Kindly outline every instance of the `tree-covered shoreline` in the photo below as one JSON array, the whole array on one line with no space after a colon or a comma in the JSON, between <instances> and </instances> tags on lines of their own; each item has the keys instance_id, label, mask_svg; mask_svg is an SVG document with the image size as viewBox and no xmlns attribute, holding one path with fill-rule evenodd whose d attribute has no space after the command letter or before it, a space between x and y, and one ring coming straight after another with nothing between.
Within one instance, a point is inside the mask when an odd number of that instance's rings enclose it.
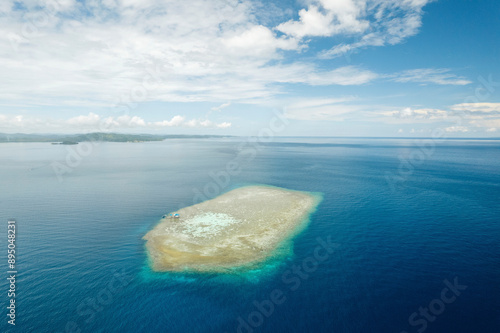
<instances>
[{"instance_id":1,"label":"tree-covered shoreline","mask_svg":"<svg viewBox=\"0 0 500 333\"><path fill-rule=\"evenodd\" d=\"M110 133L97 133L79 134L28 134L18 133L12 134L0 133L0 143L17 142L39 142L60 143L65 144L70 142L73 144L80 142L98 141L105 142L139 142L162 141L166 139L193 138L203 139L204 138L217 138L226 137L228 136L210 135L165 135L143 134L132 134Z\"/></svg>"}]
</instances>

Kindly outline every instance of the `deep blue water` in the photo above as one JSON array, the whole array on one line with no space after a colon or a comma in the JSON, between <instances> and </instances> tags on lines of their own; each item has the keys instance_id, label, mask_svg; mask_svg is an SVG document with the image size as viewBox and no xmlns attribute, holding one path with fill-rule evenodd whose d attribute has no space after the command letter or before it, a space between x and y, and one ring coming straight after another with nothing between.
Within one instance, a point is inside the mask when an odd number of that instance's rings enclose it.
<instances>
[{"instance_id":1,"label":"deep blue water","mask_svg":"<svg viewBox=\"0 0 500 333\"><path fill-rule=\"evenodd\" d=\"M474 140L453 140L437 143L427 139L425 150L416 140L283 138L253 151L252 146L234 139L202 140L174 140L146 143L101 143L79 161L71 160L73 167L58 180L53 168L55 162L65 165L69 147L38 143L0 145L0 219L3 224L0 295L2 309L1 332L236 332L416 332L500 332L500 141ZM259 270L236 275L157 274L148 269L142 236L157 223L162 214L243 185L265 184L292 189L323 193L323 198L308 227L294 239L294 254L281 261L270 261ZM10 217L17 220L17 250L16 329L7 324L7 222ZM319 237L336 244L322 262L313 260ZM225 184L220 172L235 158L242 170ZM446 281L460 285L455 294L447 287ZM295 271L305 264L308 273ZM418 312L430 306L427 316ZM277 301L271 310L270 299ZM220 185L212 178L218 174Z\"/></svg>"}]
</instances>

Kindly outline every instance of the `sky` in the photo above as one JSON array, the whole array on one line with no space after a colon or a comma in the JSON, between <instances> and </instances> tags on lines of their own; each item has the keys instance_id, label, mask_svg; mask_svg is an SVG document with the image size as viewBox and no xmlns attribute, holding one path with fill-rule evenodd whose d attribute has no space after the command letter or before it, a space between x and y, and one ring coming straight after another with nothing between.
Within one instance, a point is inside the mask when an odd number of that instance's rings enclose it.
<instances>
[{"instance_id":1,"label":"sky","mask_svg":"<svg viewBox=\"0 0 500 333\"><path fill-rule=\"evenodd\" d=\"M314 136L430 137L438 134L447 137L500 137L500 3L496 0L279 0L275 1L231 0L25 0L1 0L0 5L0 133L81 133L102 131L132 133L245 135Z\"/></svg>"}]
</instances>

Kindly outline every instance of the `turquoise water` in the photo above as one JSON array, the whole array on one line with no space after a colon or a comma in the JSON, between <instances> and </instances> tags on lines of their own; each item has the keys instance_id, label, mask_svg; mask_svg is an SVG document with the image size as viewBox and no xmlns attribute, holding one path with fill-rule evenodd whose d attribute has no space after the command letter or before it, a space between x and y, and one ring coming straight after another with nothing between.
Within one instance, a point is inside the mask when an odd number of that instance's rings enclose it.
<instances>
[{"instance_id":1,"label":"turquoise water","mask_svg":"<svg viewBox=\"0 0 500 333\"><path fill-rule=\"evenodd\" d=\"M205 140L174 140L146 143L103 143L94 147L79 160L70 158L70 171L57 177L53 169L54 161L65 165L69 147L38 143L0 145L0 218L5 221L1 246L6 250L7 218L17 219L17 235L16 328L7 324L7 280L2 277L0 285L3 312L0 332L384 332L496 332L500 331L500 175L500 141L476 140L451 140L436 144L428 139L425 144L412 140L309 138L281 138L256 150L233 139ZM293 252L247 272L231 274L162 274L149 271L142 236L156 224L162 215L237 187L252 184L265 184L297 190L323 193L323 199L306 229L294 238ZM442 290L456 279L463 286L449 303L440 302ZM241 170L228 177L221 173L231 161L236 161ZM427 318L418 312L432 304L434 308ZM329 240L331 252L316 248ZM6 254L0 266L7 277Z\"/></svg>"}]
</instances>

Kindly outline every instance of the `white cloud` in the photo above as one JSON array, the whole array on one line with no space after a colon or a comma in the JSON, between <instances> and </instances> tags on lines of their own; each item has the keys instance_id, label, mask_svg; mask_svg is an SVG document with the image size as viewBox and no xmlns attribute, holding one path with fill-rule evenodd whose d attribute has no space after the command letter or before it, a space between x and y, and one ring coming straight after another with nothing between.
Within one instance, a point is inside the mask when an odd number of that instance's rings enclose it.
<instances>
[{"instance_id":1,"label":"white cloud","mask_svg":"<svg viewBox=\"0 0 500 333\"><path fill-rule=\"evenodd\" d=\"M215 127L224 129L225 128L230 128L232 125L232 123L228 122L222 122L224 123L215 124Z\"/></svg>"},{"instance_id":2,"label":"white cloud","mask_svg":"<svg viewBox=\"0 0 500 333\"><path fill-rule=\"evenodd\" d=\"M329 121L336 121L343 120L346 114L360 110L360 105L345 104L355 99L352 97L344 97L346 98L330 99L310 99L294 102L288 105L285 110L285 116L290 119L303 120L311 120L316 121L320 120Z\"/></svg>"},{"instance_id":3,"label":"white cloud","mask_svg":"<svg viewBox=\"0 0 500 333\"><path fill-rule=\"evenodd\" d=\"M355 66L348 66L340 67L336 69L328 71L319 71L313 66L309 64L299 62L285 66L279 65L263 68L262 72L257 73L258 79L262 81L272 81L279 83L300 83L314 86L341 85L360 85L368 83L378 78L378 74L366 69ZM245 69L246 73L249 77L256 76L255 69Z\"/></svg>"},{"instance_id":4,"label":"white cloud","mask_svg":"<svg viewBox=\"0 0 500 333\"><path fill-rule=\"evenodd\" d=\"M310 73L304 81L312 85L329 85L333 84L340 85L359 85L367 83L377 78L379 76L373 72L368 70L364 70L354 66L345 66L326 73L324 72L319 74L317 73Z\"/></svg>"},{"instance_id":5,"label":"white cloud","mask_svg":"<svg viewBox=\"0 0 500 333\"><path fill-rule=\"evenodd\" d=\"M186 127L202 127L206 128L210 127L219 128L227 128L231 127L231 123L227 122L225 122L217 124L209 120L192 119L183 123L182 125Z\"/></svg>"},{"instance_id":6,"label":"white cloud","mask_svg":"<svg viewBox=\"0 0 500 333\"><path fill-rule=\"evenodd\" d=\"M136 2L128 1L88 1L84 3L72 0L62 1L55 7L48 2L26 1L18 2L29 10L12 12L0 20L0 101L7 103L21 100L30 105L59 105L80 106L111 105L118 102L139 103L145 101L212 101L245 101L268 98L281 92L276 83L298 83L314 85L355 85L365 83L376 78L375 73L353 67L324 70L319 68L312 62L283 61L285 51L300 52L308 43L293 35L285 35L270 27L257 23L260 13L252 1L227 1L207 0L173 1L152 0ZM342 28L339 33L349 33L357 30L360 23L355 19L361 10L357 1L345 1L339 6L335 2L321 1ZM11 6L3 4L1 10L10 11Z\"/></svg>"},{"instance_id":7,"label":"white cloud","mask_svg":"<svg viewBox=\"0 0 500 333\"><path fill-rule=\"evenodd\" d=\"M493 113L500 113L500 103L462 103L460 104L456 104L452 106L451 107L452 110L460 112L463 111L471 112L486 113L490 114Z\"/></svg>"},{"instance_id":8,"label":"white cloud","mask_svg":"<svg viewBox=\"0 0 500 333\"><path fill-rule=\"evenodd\" d=\"M185 123L185 117L179 115L175 115L171 120L165 120L152 123L153 126L156 127L175 127L180 126Z\"/></svg>"},{"instance_id":9,"label":"white cloud","mask_svg":"<svg viewBox=\"0 0 500 333\"><path fill-rule=\"evenodd\" d=\"M449 115L447 111L439 109L426 108L414 109L408 107L406 108L388 111L383 111L379 114L408 122L426 122L434 120L441 120L446 119Z\"/></svg>"},{"instance_id":10,"label":"white cloud","mask_svg":"<svg viewBox=\"0 0 500 333\"><path fill-rule=\"evenodd\" d=\"M96 126L100 123L101 119L102 118L98 115L94 113L90 113L87 115L82 115L69 119L67 122L68 125L76 126L89 127Z\"/></svg>"},{"instance_id":11,"label":"white cloud","mask_svg":"<svg viewBox=\"0 0 500 333\"><path fill-rule=\"evenodd\" d=\"M428 68L426 69L416 69L404 71L400 73L396 74L393 80L397 82L413 82L425 84L430 83L442 85L466 85L472 82L462 77L457 76L451 73L449 69L434 69Z\"/></svg>"},{"instance_id":12,"label":"white cloud","mask_svg":"<svg viewBox=\"0 0 500 333\"><path fill-rule=\"evenodd\" d=\"M245 102L268 99L282 92L279 84L296 83L311 85L360 85L380 78L375 72L353 66L325 69L317 67L309 58L306 62L285 57L291 51L297 55L308 46L311 36L341 36L349 39L358 38L359 42L339 44L329 51L330 56L368 45L394 44L417 32L426 0L307 0L307 7L300 10L298 19L286 21L274 11L270 14L265 7L253 1L192 0L188 1L154 0L135 1L115 0L81 2L73 0L27 0L15 2L28 9L11 11L14 1L1 2L0 11L8 13L0 22L0 101L8 103L21 100L30 105L109 106L119 102L132 104L147 101L208 101L212 102L233 101Z\"/></svg>"},{"instance_id":13,"label":"white cloud","mask_svg":"<svg viewBox=\"0 0 500 333\"><path fill-rule=\"evenodd\" d=\"M320 107L328 105L338 104L348 102L355 100L356 99L352 96L347 96L349 97L335 98L311 98L295 101L289 104L288 108L296 108L294 109L301 108L311 108Z\"/></svg>"},{"instance_id":14,"label":"white cloud","mask_svg":"<svg viewBox=\"0 0 500 333\"><path fill-rule=\"evenodd\" d=\"M255 25L244 31L231 35L224 39L222 41L227 50L230 54L247 57L272 58L276 56L276 52L278 49L287 50L293 50L298 48L298 40L283 37L277 38L273 32L268 28L261 25Z\"/></svg>"},{"instance_id":15,"label":"white cloud","mask_svg":"<svg viewBox=\"0 0 500 333\"><path fill-rule=\"evenodd\" d=\"M141 118L137 116L135 116L124 115L116 118L116 123L121 127L128 127L132 128L137 127L141 127L146 126L146 122Z\"/></svg>"},{"instance_id":16,"label":"white cloud","mask_svg":"<svg viewBox=\"0 0 500 333\"><path fill-rule=\"evenodd\" d=\"M467 79L453 74L449 69L414 69L390 75L379 74L360 66L327 67L331 62L321 62L325 67L320 67L310 53L303 54L317 37L338 42L320 55L329 58L367 47L398 44L417 33L420 27L424 6L431 0L305 0L301 2L304 8L294 13L279 14L275 7L271 13L257 1L192 0L188 1L156 0L133 1L129 0L80 1L72 0L27 0L21 1L5 0L0 5L0 102L3 106L23 103L24 110L33 105L82 106L111 106L117 104L133 110L138 103L150 101L211 102L214 106L211 111L218 111L237 103L269 103L285 92L286 85L335 86L364 85L381 78L401 82L414 82L422 84L463 85L471 83ZM376 120L399 123L446 121L447 117L465 109L463 116L468 127L497 128L493 115L500 110L499 103L480 103L458 104L445 110L420 107L395 109L370 105L355 105L351 97L341 98L318 98L307 101L296 100L288 104L287 116L294 119L311 120L337 120L341 119ZM148 121L138 116L104 117L94 113L66 119L51 119L32 116L0 116L0 128L30 129L89 128L102 125L118 128L159 129L171 127L228 128L232 123L210 121L210 111L205 117L190 119L180 115L160 121ZM14 2L28 10L12 10ZM486 113L490 114L493 122L484 122Z\"/></svg>"},{"instance_id":17,"label":"white cloud","mask_svg":"<svg viewBox=\"0 0 500 333\"><path fill-rule=\"evenodd\" d=\"M228 103L224 103L218 106L214 107L211 108L211 111L219 111L225 108L230 106L231 104L231 102L226 102Z\"/></svg>"},{"instance_id":18,"label":"white cloud","mask_svg":"<svg viewBox=\"0 0 500 333\"><path fill-rule=\"evenodd\" d=\"M336 4L340 8L340 12L349 20L332 20L329 26L331 32L342 31L341 27L346 31L350 32L356 36L355 41L350 43L342 43L335 45L330 49L321 53L322 58L332 58L347 54L358 49L370 46L378 46L398 44L417 33L421 25L421 20L423 13L422 8L432 0L375 0L353 1L319 0L312 3L322 3L327 13L333 9L329 9L328 4ZM339 9L337 8L332 12L337 13Z\"/></svg>"},{"instance_id":19,"label":"white cloud","mask_svg":"<svg viewBox=\"0 0 500 333\"><path fill-rule=\"evenodd\" d=\"M464 103L452 105L447 109L417 108L414 109L409 107L387 111L376 111L371 113L375 115L374 120L394 124L436 124L443 127L445 131L450 133L483 132L490 133L495 132L500 126L500 103ZM376 117L382 115L384 118Z\"/></svg>"},{"instance_id":20,"label":"white cloud","mask_svg":"<svg viewBox=\"0 0 500 333\"><path fill-rule=\"evenodd\" d=\"M469 129L467 127L463 126L453 126L449 127L446 127L445 130L447 132L453 133L457 132L466 133L464 132L469 132Z\"/></svg>"},{"instance_id":21,"label":"white cloud","mask_svg":"<svg viewBox=\"0 0 500 333\"><path fill-rule=\"evenodd\" d=\"M482 128L490 132L494 131L490 129L496 128L500 128L500 118L496 118L498 119L486 119L472 120L470 123L475 126Z\"/></svg>"},{"instance_id":22,"label":"white cloud","mask_svg":"<svg viewBox=\"0 0 500 333\"><path fill-rule=\"evenodd\" d=\"M360 33L366 30L369 26L369 22L360 18L365 9L366 1L344 0L319 0L314 2L306 9L299 10L299 21L292 20L281 24L276 27L277 30L300 39L309 36L331 36L343 33Z\"/></svg>"},{"instance_id":23,"label":"white cloud","mask_svg":"<svg viewBox=\"0 0 500 333\"><path fill-rule=\"evenodd\" d=\"M446 110L442 109L422 108L415 108L415 109L408 107L405 108L379 112L379 114L389 117L405 120L405 119L416 122L420 120L445 120L450 118L457 119L459 118L465 121L477 121L475 123L493 121L500 117L500 103L464 103L452 105Z\"/></svg>"},{"instance_id":24,"label":"white cloud","mask_svg":"<svg viewBox=\"0 0 500 333\"><path fill-rule=\"evenodd\" d=\"M42 119L38 117L18 115L13 116L0 114L0 131L15 132L17 131L47 133L53 131L60 131L70 129L77 131L103 131L142 128L147 129L158 129L170 127L199 128L214 128L225 129L231 127L231 122L225 122L217 123L207 119L191 119L187 120L184 116L177 115L168 120L152 122L146 122L142 117L125 115L117 117L103 117L94 113L90 113L87 115L82 115L66 119Z\"/></svg>"}]
</instances>

